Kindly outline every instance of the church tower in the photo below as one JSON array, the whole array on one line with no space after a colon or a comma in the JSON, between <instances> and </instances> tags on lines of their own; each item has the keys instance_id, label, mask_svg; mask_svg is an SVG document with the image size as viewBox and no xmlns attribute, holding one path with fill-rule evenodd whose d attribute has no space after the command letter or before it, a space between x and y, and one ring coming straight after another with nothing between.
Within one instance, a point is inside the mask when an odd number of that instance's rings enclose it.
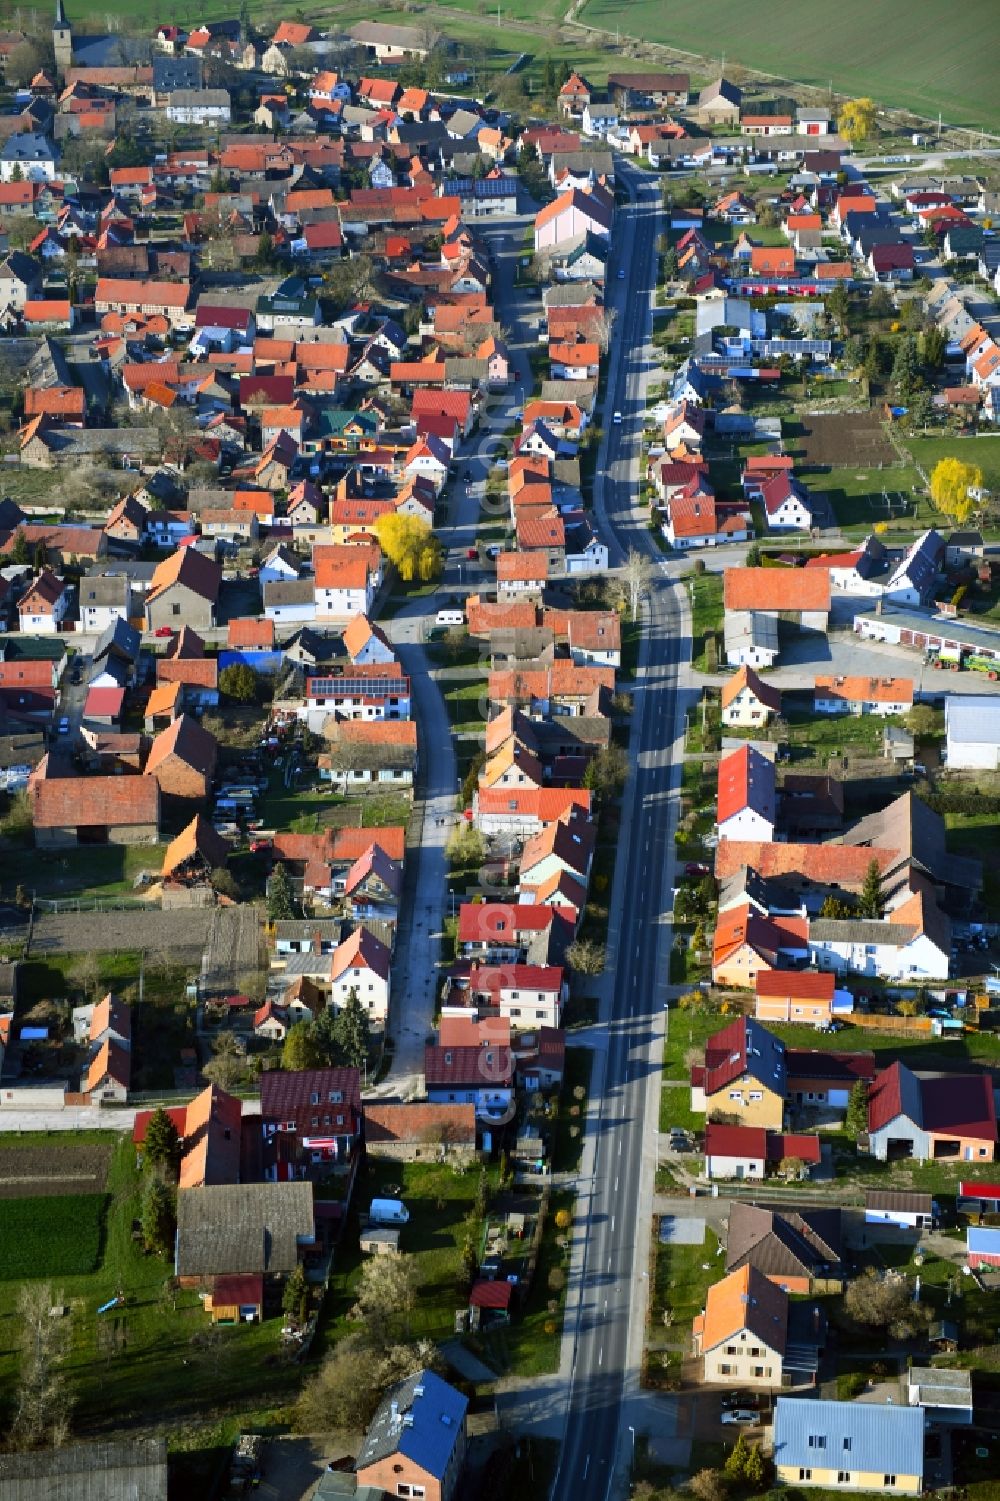
<instances>
[{"instance_id":1,"label":"church tower","mask_svg":"<svg viewBox=\"0 0 1000 1501\"><path fill-rule=\"evenodd\" d=\"M64 8L64 0L56 0L55 23L52 32L56 71L63 76L72 65L73 59L73 46L71 29Z\"/></svg>"}]
</instances>

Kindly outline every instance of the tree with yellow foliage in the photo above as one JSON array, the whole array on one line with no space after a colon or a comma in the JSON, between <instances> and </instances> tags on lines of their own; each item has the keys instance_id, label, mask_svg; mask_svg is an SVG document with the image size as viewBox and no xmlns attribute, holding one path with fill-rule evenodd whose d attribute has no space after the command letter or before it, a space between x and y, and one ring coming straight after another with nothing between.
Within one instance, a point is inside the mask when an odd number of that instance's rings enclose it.
<instances>
[{"instance_id":1,"label":"tree with yellow foliage","mask_svg":"<svg viewBox=\"0 0 1000 1501\"><path fill-rule=\"evenodd\" d=\"M382 517L375 523L375 530L384 553L396 568L403 582L410 583L417 577L425 583L437 577L441 569L441 551L439 542L427 525L415 517L394 513Z\"/></svg>"},{"instance_id":2,"label":"tree with yellow foliage","mask_svg":"<svg viewBox=\"0 0 1000 1501\"><path fill-rule=\"evenodd\" d=\"M838 131L853 146L857 146L867 140L874 131L876 119L876 107L872 99L865 97L845 102L841 109L838 118Z\"/></svg>"},{"instance_id":3,"label":"tree with yellow foliage","mask_svg":"<svg viewBox=\"0 0 1000 1501\"><path fill-rule=\"evenodd\" d=\"M983 489L983 471L978 466L964 462L956 457L949 457L939 460L931 475L930 484L931 497L938 509L962 525L967 521L974 505L974 499L970 492Z\"/></svg>"}]
</instances>

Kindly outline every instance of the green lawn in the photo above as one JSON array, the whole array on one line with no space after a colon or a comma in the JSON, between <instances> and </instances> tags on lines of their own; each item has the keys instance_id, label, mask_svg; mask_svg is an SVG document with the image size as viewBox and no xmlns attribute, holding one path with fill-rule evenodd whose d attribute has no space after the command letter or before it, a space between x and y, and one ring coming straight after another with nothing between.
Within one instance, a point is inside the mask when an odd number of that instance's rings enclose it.
<instances>
[{"instance_id":1,"label":"green lawn","mask_svg":"<svg viewBox=\"0 0 1000 1501\"><path fill-rule=\"evenodd\" d=\"M763 11L750 11L735 0L720 0L708 9L697 0L676 0L667 8L656 0L586 0L580 19L590 25L680 49L710 59L716 72L723 54L730 61L826 90L830 85L848 95L868 94L883 104L935 117L940 110L949 122L989 128L1000 128L1000 115L985 38L995 34L995 8L990 0L969 0L961 14L961 24L941 30L939 10L928 0L920 0L908 11L906 24L876 25L867 0L846 0L833 11L816 6L805 10L790 0L776 0Z\"/></svg>"},{"instance_id":2,"label":"green lawn","mask_svg":"<svg viewBox=\"0 0 1000 1501\"><path fill-rule=\"evenodd\" d=\"M704 1112L695 1113L690 1107L690 1092L686 1084L680 1087L665 1084L661 1089L659 1119L659 1130L664 1133L675 1126L694 1133L703 1132L705 1125L705 1117Z\"/></svg>"},{"instance_id":3,"label":"green lawn","mask_svg":"<svg viewBox=\"0 0 1000 1501\"><path fill-rule=\"evenodd\" d=\"M915 467L897 466L880 470L848 468L815 471L803 470L803 481L810 490L828 495L839 526L849 532L856 530L859 535L869 532L889 515L882 500L883 491L892 499L904 495L908 503L907 514L897 512L888 523L889 532L899 531L911 535L940 521L940 516L927 497L913 491L922 489L922 481Z\"/></svg>"},{"instance_id":4,"label":"green lawn","mask_svg":"<svg viewBox=\"0 0 1000 1501\"><path fill-rule=\"evenodd\" d=\"M153 845L82 848L55 850L16 849L3 851L3 882L13 891L19 883L38 897L51 899L74 898L83 901L92 900L133 899L140 905L132 882L141 871L152 871L157 878L161 872L166 845Z\"/></svg>"},{"instance_id":5,"label":"green lawn","mask_svg":"<svg viewBox=\"0 0 1000 1501\"><path fill-rule=\"evenodd\" d=\"M444 691L445 706L452 726L457 728L470 729L485 727L487 706L486 683L481 677L464 680L446 687Z\"/></svg>"},{"instance_id":6,"label":"green lawn","mask_svg":"<svg viewBox=\"0 0 1000 1501\"><path fill-rule=\"evenodd\" d=\"M205 1339L209 1324L195 1292L165 1292L171 1269L165 1258L146 1256L132 1237L132 1223L138 1213L139 1180L131 1141L117 1142L107 1181L109 1204L100 1264L92 1273L54 1277L53 1290L72 1310L72 1346L64 1371L77 1404L71 1420L75 1432L93 1434L153 1423L174 1424L195 1417L204 1422L238 1410L244 1417L260 1404L284 1400L296 1389L302 1373L281 1356L279 1319L221 1330ZM17 1368L15 1329L19 1281L0 1281L0 1393L8 1414ZM125 1307L98 1317L96 1309L120 1291L126 1298ZM46 1137L55 1164L58 1159L60 1132ZM60 1204L56 1198L30 1201L37 1207ZM4 1201L0 1214L5 1225L9 1201ZM41 1207L37 1215L56 1212ZM15 1146L26 1138L11 1138Z\"/></svg>"},{"instance_id":7,"label":"green lawn","mask_svg":"<svg viewBox=\"0 0 1000 1501\"><path fill-rule=\"evenodd\" d=\"M706 573L699 576L693 574L689 580L689 592L692 614L692 663L696 671L714 671L718 661L718 638L721 633L723 624L723 575ZM710 640L715 641L716 645L709 645Z\"/></svg>"},{"instance_id":8,"label":"green lawn","mask_svg":"<svg viewBox=\"0 0 1000 1501\"><path fill-rule=\"evenodd\" d=\"M359 1172L353 1201L354 1207L336 1261L327 1312L326 1339L347 1331L362 1260L358 1246L357 1212L365 1210L374 1197L402 1197L411 1215L400 1236L401 1250L414 1257L419 1285L417 1304L407 1321L411 1335L441 1340L453 1332L455 1310L466 1305L460 1253L467 1235L471 1234L478 1249L482 1228L474 1213L480 1171L478 1165L461 1172L446 1163L397 1163L370 1157Z\"/></svg>"},{"instance_id":9,"label":"green lawn","mask_svg":"<svg viewBox=\"0 0 1000 1501\"><path fill-rule=\"evenodd\" d=\"M996 437L984 436L926 438L922 437L906 438L904 442L914 461L922 466L929 476L934 467L941 458L956 457L967 463L975 464L983 470L985 487L995 492L1000 490L1000 434Z\"/></svg>"},{"instance_id":10,"label":"green lawn","mask_svg":"<svg viewBox=\"0 0 1000 1501\"><path fill-rule=\"evenodd\" d=\"M651 1303L651 1324L653 1328L662 1328L663 1311L669 1308L673 1313L672 1327L682 1339L689 1331L692 1319L703 1310L708 1288L723 1274L722 1258L717 1259L718 1239L712 1230L706 1230L704 1243L700 1245L683 1245L665 1244L658 1239L659 1231L656 1225L654 1288Z\"/></svg>"}]
</instances>

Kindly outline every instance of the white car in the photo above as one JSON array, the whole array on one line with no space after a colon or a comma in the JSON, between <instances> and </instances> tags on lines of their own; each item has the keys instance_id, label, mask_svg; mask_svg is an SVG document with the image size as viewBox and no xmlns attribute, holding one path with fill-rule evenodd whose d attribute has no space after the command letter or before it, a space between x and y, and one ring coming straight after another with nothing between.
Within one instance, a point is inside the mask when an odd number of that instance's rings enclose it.
<instances>
[{"instance_id":1,"label":"white car","mask_svg":"<svg viewBox=\"0 0 1000 1501\"><path fill-rule=\"evenodd\" d=\"M752 1410L738 1408L734 1410L724 1411L721 1416L721 1422L725 1424L756 1425L759 1421L759 1415Z\"/></svg>"},{"instance_id":2,"label":"white car","mask_svg":"<svg viewBox=\"0 0 1000 1501\"><path fill-rule=\"evenodd\" d=\"M617 425L621 424L623 419L621 411L615 411L613 414L613 423Z\"/></svg>"},{"instance_id":3,"label":"white car","mask_svg":"<svg viewBox=\"0 0 1000 1501\"><path fill-rule=\"evenodd\" d=\"M499 470L506 471L508 468L508 461L504 458L499 458L494 461L494 466Z\"/></svg>"},{"instance_id":4,"label":"white car","mask_svg":"<svg viewBox=\"0 0 1000 1501\"><path fill-rule=\"evenodd\" d=\"M70 729L70 721L68 717L62 717L58 723L57 731L59 735L65 735L69 733Z\"/></svg>"}]
</instances>

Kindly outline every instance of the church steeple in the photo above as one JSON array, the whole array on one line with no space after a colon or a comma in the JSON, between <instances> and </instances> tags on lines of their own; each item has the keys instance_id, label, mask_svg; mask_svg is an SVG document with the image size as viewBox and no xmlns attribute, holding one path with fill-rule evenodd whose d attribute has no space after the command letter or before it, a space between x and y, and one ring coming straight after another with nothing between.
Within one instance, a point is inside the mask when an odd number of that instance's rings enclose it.
<instances>
[{"instance_id":1,"label":"church steeple","mask_svg":"<svg viewBox=\"0 0 1000 1501\"><path fill-rule=\"evenodd\" d=\"M59 73L64 74L73 64L73 48L71 28L65 11L64 0L56 0L55 11L55 21L52 33L56 68Z\"/></svg>"}]
</instances>

